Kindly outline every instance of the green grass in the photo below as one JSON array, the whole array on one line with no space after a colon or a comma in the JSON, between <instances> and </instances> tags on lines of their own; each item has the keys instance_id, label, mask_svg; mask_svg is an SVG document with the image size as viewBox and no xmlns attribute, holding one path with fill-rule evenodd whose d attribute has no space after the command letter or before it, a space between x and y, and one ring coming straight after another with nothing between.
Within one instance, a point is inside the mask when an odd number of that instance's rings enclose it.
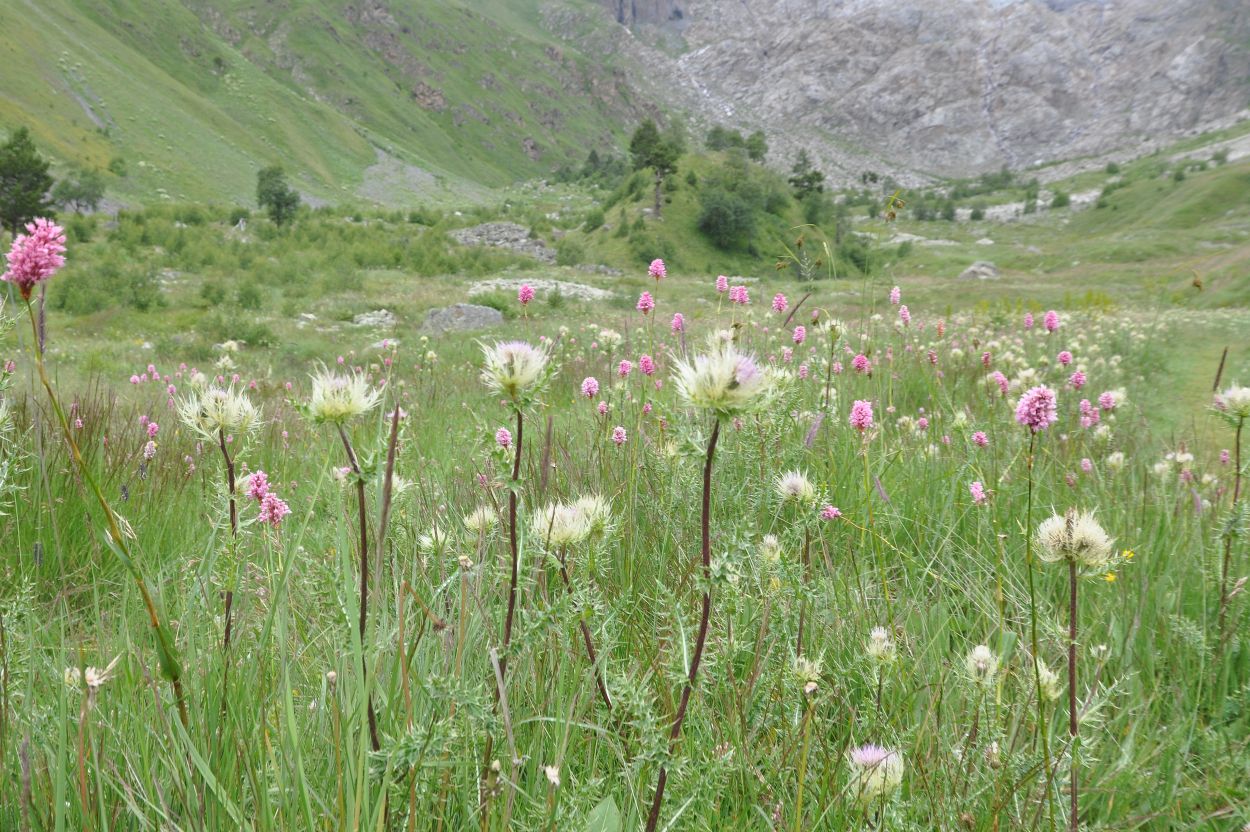
<instances>
[{"instance_id":1,"label":"green grass","mask_svg":"<svg viewBox=\"0 0 1250 832\"><path fill-rule=\"evenodd\" d=\"M545 173L563 163L583 159L587 145L600 145L634 114L636 103L613 86L599 82L611 69L524 20L538 20L537 3L422 3L397 6L381 17L356 16L338 5L304 0L279 7L254 1L218 0L204 3L54 0L45 4L19 0L0 9L0 26L8 33L0 53L10 69L0 81L0 129L25 123L56 160L104 169L114 157L125 161L128 174L109 179L112 198L134 204L160 200L252 203L256 169L278 161L287 166L303 193L320 201L396 204L461 202L485 197L486 190ZM381 151L412 167L414 179L367 172ZM419 103L412 92L423 84L442 97ZM525 138L535 142L537 159L522 145Z\"/></svg>"}]
</instances>

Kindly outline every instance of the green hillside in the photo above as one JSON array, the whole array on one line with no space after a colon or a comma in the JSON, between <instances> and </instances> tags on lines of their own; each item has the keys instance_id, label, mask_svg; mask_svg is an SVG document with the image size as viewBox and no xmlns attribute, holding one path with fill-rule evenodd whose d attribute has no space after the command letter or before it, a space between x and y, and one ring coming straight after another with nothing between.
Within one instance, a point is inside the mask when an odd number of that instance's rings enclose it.
<instances>
[{"instance_id":1,"label":"green hillside","mask_svg":"<svg viewBox=\"0 0 1250 832\"><path fill-rule=\"evenodd\" d=\"M564 162L583 157L588 147L614 145L620 128L643 111L611 68L596 63L537 27L537 2L437 2L340 4L322 0L48 0L1 3L0 129L28 124L39 144L61 162L112 170L109 193L123 201L251 201L257 168L277 161L287 166L301 191L313 201L383 203L462 201L488 188L547 173Z\"/></svg>"}]
</instances>

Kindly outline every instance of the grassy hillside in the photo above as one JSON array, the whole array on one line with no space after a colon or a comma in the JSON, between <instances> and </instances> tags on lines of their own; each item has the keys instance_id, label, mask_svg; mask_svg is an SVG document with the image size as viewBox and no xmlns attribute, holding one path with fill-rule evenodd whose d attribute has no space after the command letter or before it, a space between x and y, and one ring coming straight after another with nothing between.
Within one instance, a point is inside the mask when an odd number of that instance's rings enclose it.
<instances>
[{"instance_id":1,"label":"grassy hillside","mask_svg":"<svg viewBox=\"0 0 1250 832\"><path fill-rule=\"evenodd\" d=\"M104 0L17 1L0 5L0 57L7 69L0 78L0 129L28 124L39 143L61 161L103 169L114 164L109 191L123 200L249 202L257 167L281 161L309 198L333 202L444 202L482 195L481 189L543 174L594 146L615 144L618 127L642 112L614 72L562 44L532 23L539 18L536 2L445 3L441 2L343 4L312 0L272 3L259 0Z\"/></svg>"}]
</instances>

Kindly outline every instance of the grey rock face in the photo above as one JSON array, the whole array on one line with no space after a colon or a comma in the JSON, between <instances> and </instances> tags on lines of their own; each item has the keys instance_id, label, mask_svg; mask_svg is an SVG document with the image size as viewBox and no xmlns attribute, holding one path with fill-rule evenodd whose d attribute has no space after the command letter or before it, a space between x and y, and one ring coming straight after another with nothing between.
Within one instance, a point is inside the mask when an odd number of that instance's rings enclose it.
<instances>
[{"instance_id":1,"label":"grey rock face","mask_svg":"<svg viewBox=\"0 0 1250 832\"><path fill-rule=\"evenodd\" d=\"M431 309L428 313L420 331L430 334L439 334L444 332L486 329L503 323L503 314L498 310L490 307L462 303L447 307Z\"/></svg>"},{"instance_id":2,"label":"grey rock face","mask_svg":"<svg viewBox=\"0 0 1250 832\"><path fill-rule=\"evenodd\" d=\"M541 240L529 238L529 229L516 223L496 222L451 231L450 236L462 245L482 245L503 248L527 255L545 263L555 263L556 253Z\"/></svg>"},{"instance_id":3,"label":"grey rock face","mask_svg":"<svg viewBox=\"0 0 1250 832\"><path fill-rule=\"evenodd\" d=\"M835 152L820 147L820 135L837 137L899 167L956 176L1134 147L1146 138L1178 135L1242 111L1250 102L1250 4L1242 0L735 0L687 0L680 4L686 52L678 60L677 82L687 79L707 105L702 111L732 125L759 124L772 136L804 134L817 159L839 161ZM666 10L656 8L643 22L657 23Z\"/></svg>"}]
</instances>

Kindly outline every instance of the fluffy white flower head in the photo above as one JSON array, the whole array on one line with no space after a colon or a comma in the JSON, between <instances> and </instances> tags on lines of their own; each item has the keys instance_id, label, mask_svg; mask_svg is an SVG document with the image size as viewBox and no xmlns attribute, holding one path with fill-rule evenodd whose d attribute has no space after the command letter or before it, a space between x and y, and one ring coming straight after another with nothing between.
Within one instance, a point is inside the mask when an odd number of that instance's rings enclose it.
<instances>
[{"instance_id":1,"label":"fluffy white flower head","mask_svg":"<svg viewBox=\"0 0 1250 832\"><path fill-rule=\"evenodd\" d=\"M868 803L878 798L887 797L895 791L901 783L904 771L904 762L900 751L872 744L866 744L853 749L848 754L851 772L851 790L860 802Z\"/></svg>"},{"instance_id":2,"label":"fluffy white flower head","mask_svg":"<svg viewBox=\"0 0 1250 832\"><path fill-rule=\"evenodd\" d=\"M222 435L243 435L251 432L259 425L260 413L243 392L235 390L233 386L227 388L213 387L194 387L191 393L178 402L178 414L181 421L191 430L207 440L216 443Z\"/></svg>"},{"instance_id":3,"label":"fluffy white flower head","mask_svg":"<svg viewBox=\"0 0 1250 832\"><path fill-rule=\"evenodd\" d=\"M1096 569L1104 567L1110 559L1113 551L1113 541L1106 533L1091 513L1071 509L1064 515L1055 515L1041 523L1037 532L1037 541L1039 548L1039 557L1044 561L1072 560L1085 567Z\"/></svg>"},{"instance_id":4,"label":"fluffy white flower head","mask_svg":"<svg viewBox=\"0 0 1250 832\"><path fill-rule=\"evenodd\" d=\"M771 387L771 379L766 371L758 366L752 356L741 352L730 342L713 342L706 353L696 356L691 362L679 361L676 367L676 384L679 392L690 406L712 411L722 418L752 411L763 403Z\"/></svg>"},{"instance_id":5,"label":"fluffy white flower head","mask_svg":"<svg viewBox=\"0 0 1250 832\"><path fill-rule=\"evenodd\" d=\"M342 425L374 408L382 398L380 392L372 388L362 373L338 374L323 368L320 372L312 376L313 388L308 404L308 411L315 422Z\"/></svg>"},{"instance_id":6,"label":"fluffy white flower head","mask_svg":"<svg viewBox=\"0 0 1250 832\"><path fill-rule=\"evenodd\" d=\"M776 481L776 490L783 501L791 501L805 505L813 504L816 500L816 489L801 471L795 470L781 474Z\"/></svg>"},{"instance_id":7,"label":"fluffy white flower head","mask_svg":"<svg viewBox=\"0 0 1250 832\"><path fill-rule=\"evenodd\" d=\"M483 345L484 364L480 379L493 392L507 397L515 402L520 402L539 388L545 379L549 356L545 349L535 347L524 341L498 342L492 346Z\"/></svg>"}]
</instances>

